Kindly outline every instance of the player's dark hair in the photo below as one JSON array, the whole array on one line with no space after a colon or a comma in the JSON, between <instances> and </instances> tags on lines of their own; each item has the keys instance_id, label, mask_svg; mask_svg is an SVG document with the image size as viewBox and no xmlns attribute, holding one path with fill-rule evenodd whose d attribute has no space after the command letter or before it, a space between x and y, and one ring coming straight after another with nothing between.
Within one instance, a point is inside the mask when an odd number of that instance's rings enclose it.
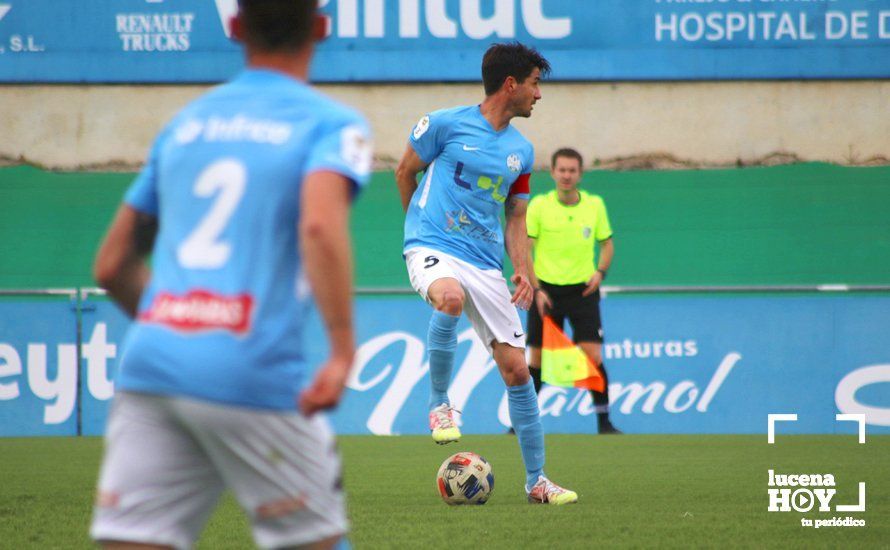
<instances>
[{"instance_id":1,"label":"player's dark hair","mask_svg":"<svg viewBox=\"0 0 890 550\"><path fill-rule=\"evenodd\" d=\"M521 83L529 77L535 68L540 69L542 78L548 75L551 69L549 63L535 48L526 46L518 42L509 43L493 44L484 55L482 63L482 77L486 95L491 95L500 90L507 78L511 76Z\"/></svg>"},{"instance_id":2,"label":"player's dark hair","mask_svg":"<svg viewBox=\"0 0 890 550\"><path fill-rule=\"evenodd\" d=\"M557 158L563 157L577 160L580 168L583 168L583 159L581 154L577 150L570 148L561 148L554 152L551 158L551 168L555 166Z\"/></svg>"},{"instance_id":3,"label":"player's dark hair","mask_svg":"<svg viewBox=\"0 0 890 550\"><path fill-rule=\"evenodd\" d=\"M317 0L238 0L245 43L254 48L264 51L292 51L300 49L312 40L317 4Z\"/></svg>"}]
</instances>

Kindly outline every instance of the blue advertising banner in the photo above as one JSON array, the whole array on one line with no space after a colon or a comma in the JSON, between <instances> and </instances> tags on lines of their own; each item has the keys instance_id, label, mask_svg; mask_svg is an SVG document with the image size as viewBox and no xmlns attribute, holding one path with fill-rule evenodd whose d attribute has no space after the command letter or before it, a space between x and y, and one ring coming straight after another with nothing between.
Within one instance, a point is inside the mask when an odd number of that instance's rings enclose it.
<instances>
[{"instance_id":1,"label":"blue advertising banner","mask_svg":"<svg viewBox=\"0 0 890 550\"><path fill-rule=\"evenodd\" d=\"M890 78L890 0L777 1L766 0L320 0L328 22L329 37L320 44L310 77L317 82L442 81L478 81L482 53L492 42L518 40L538 47L552 63L554 80L642 80ZM0 82L219 82L232 76L243 64L239 50L228 38L228 22L235 12L238 0L75 0L0 0Z\"/></svg>"},{"instance_id":2,"label":"blue advertising banner","mask_svg":"<svg viewBox=\"0 0 890 550\"><path fill-rule=\"evenodd\" d=\"M890 343L884 335L890 323L890 296L619 296L615 295L602 301L607 340L604 346L614 424L630 433L765 433L768 413L798 414L798 422L781 424L780 433L856 433L855 423L834 421L837 413L866 414L867 433L890 433ZM339 434L427 434L428 365L425 360L425 333L430 310L420 299L409 297L365 297L357 299L358 355L343 403L330 417ZM74 375L76 331L70 304L0 303L0 435L69 435L74 433L76 383ZM83 314L81 396L83 434L101 434L128 320L112 304L92 299ZM449 396L460 411L464 433L503 433L509 425L505 389L494 362L463 319ZM595 413L589 393L579 390L545 386L539 396L545 428L550 433L595 433ZM327 354L319 319L313 317L306 335L310 364L319 364Z\"/></svg>"},{"instance_id":3,"label":"blue advertising banner","mask_svg":"<svg viewBox=\"0 0 890 550\"><path fill-rule=\"evenodd\" d=\"M123 312L111 302L94 300L86 303L82 316L82 355L81 411L82 435L103 435L111 399L114 393L114 380L125 335L130 322Z\"/></svg>"},{"instance_id":4,"label":"blue advertising banner","mask_svg":"<svg viewBox=\"0 0 890 550\"><path fill-rule=\"evenodd\" d=\"M616 426L631 433L764 433L768 413L798 413L798 422L781 426L784 433L855 433L856 425L835 422L835 413L866 413L869 433L890 433L890 342L879 336L890 323L890 297L645 297L615 296L602 301L605 327L604 362L609 372L612 415ZM344 404L331 418L341 433L427 434L428 367L425 363L425 332L430 310L421 300L365 299L358 301L360 351ZM449 394L453 405L462 412L464 433L501 433L510 425L504 386L495 365L466 321L462 319L455 369ZM545 428L550 433L596 433L595 412L589 392L545 386L539 397ZM316 324L309 341L324 341Z\"/></svg>"},{"instance_id":5,"label":"blue advertising banner","mask_svg":"<svg viewBox=\"0 0 890 550\"><path fill-rule=\"evenodd\" d=\"M78 383L77 328L75 303L67 298L57 300L36 302L26 299L0 302L0 436L63 435L77 435L76 417Z\"/></svg>"}]
</instances>

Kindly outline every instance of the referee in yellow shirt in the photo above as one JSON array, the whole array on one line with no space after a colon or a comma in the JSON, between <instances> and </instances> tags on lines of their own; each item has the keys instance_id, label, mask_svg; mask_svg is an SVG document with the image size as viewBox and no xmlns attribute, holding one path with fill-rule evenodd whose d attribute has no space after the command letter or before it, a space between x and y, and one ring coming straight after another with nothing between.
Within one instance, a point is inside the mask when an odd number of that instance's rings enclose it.
<instances>
[{"instance_id":1,"label":"referee in yellow shirt","mask_svg":"<svg viewBox=\"0 0 890 550\"><path fill-rule=\"evenodd\" d=\"M574 341L600 369L605 379L605 392L591 391L598 419L599 434L620 434L609 420L608 376L602 363L603 335L599 305L600 297L599 286L605 278L614 254L611 228L602 198L577 189L582 176L583 158L575 149L563 148L553 153L551 174L557 188L544 195L537 196L530 202L527 212L527 231L534 256L532 282L536 289L536 307L529 308L527 334L530 351L530 369L537 391L541 386L541 353L543 326L542 313L547 312L561 328L567 317L572 327ZM599 243L599 261L595 262L595 241Z\"/></svg>"}]
</instances>

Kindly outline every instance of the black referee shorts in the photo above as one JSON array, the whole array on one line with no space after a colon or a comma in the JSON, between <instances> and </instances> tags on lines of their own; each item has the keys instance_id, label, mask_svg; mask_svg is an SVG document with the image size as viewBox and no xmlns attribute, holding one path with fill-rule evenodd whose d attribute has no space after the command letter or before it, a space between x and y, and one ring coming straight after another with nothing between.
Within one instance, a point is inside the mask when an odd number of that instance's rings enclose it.
<instances>
[{"instance_id":1,"label":"black referee shorts","mask_svg":"<svg viewBox=\"0 0 890 550\"><path fill-rule=\"evenodd\" d=\"M574 342L603 342L603 336L599 303L600 299L599 289L587 297L581 295L586 287L586 284L566 285L553 285L539 280L541 287L551 299L553 306L549 314L559 328L563 328L567 317L572 328ZM528 312L527 323L527 345L537 347L542 347L543 327L543 322L534 303Z\"/></svg>"}]
</instances>

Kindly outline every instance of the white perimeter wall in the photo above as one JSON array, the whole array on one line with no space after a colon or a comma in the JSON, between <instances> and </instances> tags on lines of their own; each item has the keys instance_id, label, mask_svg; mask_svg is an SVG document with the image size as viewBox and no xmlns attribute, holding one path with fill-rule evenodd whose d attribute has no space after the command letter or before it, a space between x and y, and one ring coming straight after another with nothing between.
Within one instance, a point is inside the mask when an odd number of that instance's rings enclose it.
<instances>
[{"instance_id":1,"label":"white perimeter wall","mask_svg":"<svg viewBox=\"0 0 890 550\"><path fill-rule=\"evenodd\" d=\"M629 166L649 166L641 157L660 159L660 167L691 165L718 166L785 160L826 161L843 164L890 164L890 81L788 82L628 83L544 83L542 100L536 107L532 118L515 123L536 146L538 166L546 166L550 152L564 145L577 147L585 156L586 164L616 165L614 160L632 157ZM156 132L180 107L207 89L202 86L66 86L0 86L0 160L10 163L27 162L59 169L118 167L139 167ZM409 129L424 112L455 105L477 103L483 98L480 85L322 85L323 91L366 113L375 133L378 167L391 166L404 149Z\"/></svg>"}]
</instances>

